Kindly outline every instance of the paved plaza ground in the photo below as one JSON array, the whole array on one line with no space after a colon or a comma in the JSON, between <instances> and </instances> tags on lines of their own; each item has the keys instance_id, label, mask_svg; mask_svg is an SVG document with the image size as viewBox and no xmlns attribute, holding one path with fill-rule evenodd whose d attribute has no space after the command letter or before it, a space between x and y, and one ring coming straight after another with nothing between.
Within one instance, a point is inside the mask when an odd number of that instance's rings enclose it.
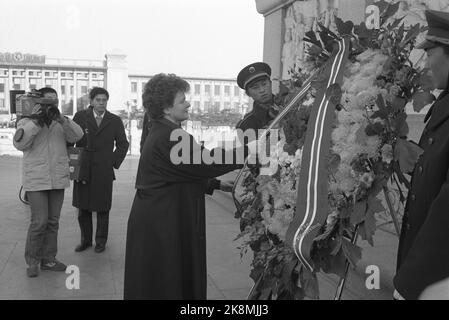
<instances>
[{"instance_id":1,"label":"paved plaza ground","mask_svg":"<svg viewBox=\"0 0 449 320\"><path fill-rule=\"evenodd\" d=\"M71 189L66 190L63 208L61 213L58 252L58 258L66 264L79 266L80 272L80 289L68 290L65 285L68 274L44 271L36 278L27 278L24 257L24 248L30 213L29 207L21 203L18 198L20 183L21 157L0 156L0 258L0 299L122 299L123 293L124 258L127 220L134 194L134 184L138 161L138 157L128 157L117 172L117 180L114 185L114 198L110 218L110 233L106 251L97 255L92 248L82 253L75 253L74 248L79 242L79 230L75 210L71 205ZM233 203L230 195L217 190L213 196L206 199L207 221L208 299L246 299L253 283L249 277L251 253L241 258L237 248L239 243L234 241L239 229L238 221L234 217ZM361 263L356 270L351 270L343 297L345 299L390 299L392 290L391 281L394 271L397 237L390 232L377 231L374 249L361 240L358 244L365 248ZM365 267L372 264L379 266L381 273L381 290L367 290L365 286ZM319 280L322 299L332 299L336 289L337 277L322 275ZM234 177L232 173L225 180Z\"/></svg>"}]
</instances>

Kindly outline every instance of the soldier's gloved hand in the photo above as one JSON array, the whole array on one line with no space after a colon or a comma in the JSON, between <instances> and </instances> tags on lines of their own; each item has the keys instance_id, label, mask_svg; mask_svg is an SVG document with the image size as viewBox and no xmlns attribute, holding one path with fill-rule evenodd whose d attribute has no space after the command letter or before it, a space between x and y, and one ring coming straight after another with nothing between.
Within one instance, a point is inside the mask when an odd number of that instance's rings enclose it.
<instances>
[{"instance_id":1,"label":"soldier's gloved hand","mask_svg":"<svg viewBox=\"0 0 449 320\"><path fill-rule=\"evenodd\" d=\"M284 109L281 106L274 104L270 106L269 111L269 116L273 119L277 117L277 115Z\"/></svg>"}]
</instances>

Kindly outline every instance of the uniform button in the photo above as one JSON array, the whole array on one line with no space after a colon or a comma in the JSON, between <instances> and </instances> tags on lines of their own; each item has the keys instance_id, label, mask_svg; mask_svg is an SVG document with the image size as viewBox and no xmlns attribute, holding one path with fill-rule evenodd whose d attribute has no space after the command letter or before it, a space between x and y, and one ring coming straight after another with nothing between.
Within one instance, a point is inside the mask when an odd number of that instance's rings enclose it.
<instances>
[{"instance_id":1,"label":"uniform button","mask_svg":"<svg viewBox=\"0 0 449 320\"><path fill-rule=\"evenodd\" d=\"M415 201L416 200L416 196L413 194L411 194L410 199L411 201Z\"/></svg>"},{"instance_id":2,"label":"uniform button","mask_svg":"<svg viewBox=\"0 0 449 320\"><path fill-rule=\"evenodd\" d=\"M428 144L431 145L433 144L434 140L433 138L429 138L428 140Z\"/></svg>"},{"instance_id":3,"label":"uniform button","mask_svg":"<svg viewBox=\"0 0 449 320\"><path fill-rule=\"evenodd\" d=\"M406 229L409 230L411 229L410 223L406 223Z\"/></svg>"}]
</instances>

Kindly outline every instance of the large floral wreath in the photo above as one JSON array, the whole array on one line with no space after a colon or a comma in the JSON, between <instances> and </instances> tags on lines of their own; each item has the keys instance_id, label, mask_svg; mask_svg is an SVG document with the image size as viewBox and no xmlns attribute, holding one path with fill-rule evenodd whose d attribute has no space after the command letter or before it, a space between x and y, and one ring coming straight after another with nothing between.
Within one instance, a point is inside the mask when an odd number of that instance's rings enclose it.
<instances>
[{"instance_id":1,"label":"large floral wreath","mask_svg":"<svg viewBox=\"0 0 449 320\"><path fill-rule=\"evenodd\" d=\"M291 70L292 79L282 84L278 99L287 100L294 95L307 77L328 60L334 42L341 37L351 37L351 50L344 74L343 85L336 90L338 100L328 164L328 217L314 241L312 254L315 270L344 276L346 261L355 266L361 256L361 249L349 239L356 227L359 235L373 246L373 238L376 228L376 215L389 209L380 195L394 184L402 203L405 201L404 192L408 186L408 181L403 174L411 172L421 151L417 145L406 140L408 132L405 109L406 103L411 102L417 111L433 101L428 70L417 68L410 60L410 54L414 47L418 35L425 30L418 24L406 30L400 20L390 21L398 6L385 4L381 9L381 30L369 30L363 23L359 26L337 19L337 34L321 26L319 32L309 32L305 40L310 43L307 62L299 68ZM279 163L277 172L272 176L258 175L258 168L252 167L243 179L242 209L238 214L242 231L237 238L243 242L239 248L243 256L250 248L254 254L250 276L256 282L250 299L288 299L319 298L317 276L299 262L292 249L285 241L286 233L294 217L297 198L297 181L301 167L302 153L310 112L320 80L318 79L310 91L281 123L281 137L276 148L277 152L270 156Z\"/></svg>"}]
</instances>

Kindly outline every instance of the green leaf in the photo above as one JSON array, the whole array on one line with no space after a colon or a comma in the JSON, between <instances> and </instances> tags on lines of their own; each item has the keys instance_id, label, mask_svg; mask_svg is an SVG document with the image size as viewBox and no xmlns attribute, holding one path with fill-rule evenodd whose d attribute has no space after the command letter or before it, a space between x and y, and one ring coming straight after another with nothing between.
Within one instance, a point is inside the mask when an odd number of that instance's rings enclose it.
<instances>
[{"instance_id":1,"label":"green leaf","mask_svg":"<svg viewBox=\"0 0 449 320\"><path fill-rule=\"evenodd\" d=\"M383 21L389 20L387 19L391 17L398 11L399 7L399 2L392 4L390 3L388 4L386 10L385 9L383 13L381 10L381 16L383 19Z\"/></svg>"},{"instance_id":2,"label":"green leaf","mask_svg":"<svg viewBox=\"0 0 449 320\"><path fill-rule=\"evenodd\" d=\"M359 227L358 232L362 239L366 241L372 246L374 246L373 235L373 233L371 232L367 232L365 227L364 223L363 223L359 225Z\"/></svg>"},{"instance_id":3,"label":"green leaf","mask_svg":"<svg viewBox=\"0 0 449 320\"><path fill-rule=\"evenodd\" d=\"M419 157L423 152L423 149L416 144L401 138L399 140L398 138L394 147L394 159L399 161L400 170L404 173L408 173L412 172L417 161Z\"/></svg>"},{"instance_id":4,"label":"green leaf","mask_svg":"<svg viewBox=\"0 0 449 320\"><path fill-rule=\"evenodd\" d=\"M305 294L308 298L315 299L319 299L319 292L318 281L316 275L308 270L307 268L303 268L301 274L301 286L303 289Z\"/></svg>"},{"instance_id":5,"label":"green leaf","mask_svg":"<svg viewBox=\"0 0 449 320\"><path fill-rule=\"evenodd\" d=\"M340 251L342 244L342 239L341 237L337 237L336 239L332 241L330 245L332 246L332 252L331 250L330 255L334 256L335 255Z\"/></svg>"},{"instance_id":6,"label":"green leaf","mask_svg":"<svg viewBox=\"0 0 449 320\"><path fill-rule=\"evenodd\" d=\"M391 57L389 57L385 62L383 65L383 71L385 72L389 72L390 68L391 70L392 64L394 59ZM380 94L378 95L381 97L382 97ZM382 99L383 102L383 97Z\"/></svg>"},{"instance_id":7,"label":"green leaf","mask_svg":"<svg viewBox=\"0 0 449 320\"><path fill-rule=\"evenodd\" d=\"M343 250L341 250L334 256L330 256L330 268L329 273L331 273L335 274L340 277L344 276L345 272L346 264L346 258L343 252Z\"/></svg>"},{"instance_id":8,"label":"green leaf","mask_svg":"<svg viewBox=\"0 0 449 320\"><path fill-rule=\"evenodd\" d=\"M405 30L404 25L403 23L401 26L400 24L400 26L397 33L397 37L398 39L402 39L404 35Z\"/></svg>"},{"instance_id":9,"label":"green leaf","mask_svg":"<svg viewBox=\"0 0 449 320\"><path fill-rule=\"evenodd\" d=\"M296 287L296 288L294 296L294 300L303 300L305 298L305 294L302 288L300 288Z\"/></svg>"},{"instance_id":10,"label":"green leaf","mask_svg":"<svg viewBox=\"0 0 449 320\"><path fill-rule=\"evenodd\" d=\"M396 174L398 178L399 182L405 185L407 189L410 189L411 187L410 181L406 179L403 173L404 172L401 172L398 161L393 161L392 164L393 170Z\"/></svg>"},{"instance_id":11,"label":"green leaf","mask_svg":"<svg viewBox=\"0 0 449 320\"><path fill-rule=\"evenodd\" d=\"M392 102L392 105L391 105L394 112L402 112L404 109L406 105L407 101L405 98L397 97L395 97Z\"/></svg>"},{"instance_id":12,"label":"green leaf","mask_svg":"<svg viewBox=\"0 0 449 320\"><path fill-rule=\"evenodd\" d=\"M409 133L409 127L407 122L405 120L402 125L399 128L397 133L398 137L407 137Z\"/></svg>"},{"instance_id":13,"label":"green leaf","mask_svg":"<svg viewBox=\"0 0 449 320\"><path fill-rule=\"evenodd\" d=\"M367 136L373 136L382 134L384 130L384 126L383 124L379 122L374 122L376 123L371 123L366 126L365 128L365 132Z\"/></svg>"},{"instance_id":14,"label":"green leaf","mask_svg":"<svg viewBox=\"0 0 449 320\"><path fill-rule=\"evenodd\" d=\"M294 259L286 263L285 267L283 269L282 273L281 280L287 288L290 285L292 281L292 273L294 269L298 263L298 259Z\"/></svg>"},{"instance_id":15,"label":"green leaf","mask_svg":"<svg viewBox=\"0 0 449 320\"><path fill-rule=\"evenodd\" d=\"M362 200L355 203L354 206L353 211L350 218L350 222L355 225L361 223L365 218L367 207L367 202L366 200Z\"/></svg>"},{"instance_id":16,"label":"green leaf","mask_svg":"<svg viewBox=\"0 0 449 320\"><path fill-rule=\"evenodd\" d=\"M434 89L434 83L430 68L424 68L419 74L415 80L416 84L420 87L422 91L430 91Z\"/></svg>"},{"instance_id":17,"label":"green leaf","mask_svg":"<svg viewBox=\"0 0 449 320\"><path fill-rule=\"evenodd\" d=\"M366 216L365 220L363 224L365 230L365 234L368 241L371 245L372 246L374 245L373 238L374 235L376 230L376 223L375 212L371 211L369 211Z\"/></svg>"},{"instance_id":18,"label":"green leaf","mask_svg":"<svg viewBox=\"0 0 449 320\"><path fill-rule=\"evenodd\" d=\"M303 40L307 42L309 42L315 45L320 48L323 46L316 36L316 34L312 31L308 31L308 33L307 31Z\"/></svg>"},{"instance_id":19,"label":"green leaf","mask_svg":"<svg viewBox=\"0 0 449 320\"><path fill-rule=\"evenodd\" d=\"M371 117L369 118L374 119L379 118L384 120L388 119L388 112L385 110L379 110L375 112L371 115Z\"/></svg>"},{"instance_id":20,"label":"green leaf","mask_svg":"<svg viewBox=\"0 0 449 320\"><path fill-rule=\"evenodd\" d=\"M381 200L379 198L375 197L369 197L368 200L368 211L366 212L380 213L385 211L386 210L383 205Z\"/></svg>"},{"instance_id":21,"label":"green leaf","mask_svg":"<svg viewBox=\"0 0 449 320\"><path fill-rule=\"evenodd\" d=\"M370 195L373 196L377 196L379 192L383 189L383 187L387 185L388 181L388 179L384 176L376 176L376 178L375 178L371 189L370 190Z\"/></svg>"},{"instance_id":22,"label":"green leaf","mask_svg":"<svg viewBox=\"0 0 449 320\"><path fill-rule=\"evenodd\" d=\"M423 92L418 92L413 95L413 108L416 112L420 112L423 108L429 104L434 102L436 98L433 94L428 91L421 91Z\"/></svg>"},{"instance_id":23,"label":"green leaf","mask_svg":"<svg viewBox=\"0 0 449 320\"><path fill-rule=\"evenodd\" d=\"M342 36L347 35L351 35L354 27L354 25L352 21L349 21L343 22L343 20L337 17L336 18L335 20L338 33Z\"/></svg>"},{"instance_id":24,"label":"green leaf","mask_svg":"<svg viewBox=\"0 0 449 320\"><path fill-rule=\"evenodd\" d=\"M361 248L353 244L348 240L344 238L343 237L342 246L342 247L344 254L352 266L355 267L358 262L361 258L362 256L361 252Z\"/></svg>"},{"instance_id":25,"label":"green leaf","mask_svg":"<svg viewBox=\"0 0 449 320\"><path fill-rule=\"evenodd\" d=\"M331 103L334 105L336 105L340 104L341 99L342 95L342 91L340 85L337 83L335 83L333 84L327 88L326 93L326 95Z\"/></svg>"},{"instance_id":26,"label":"green leaf","mask_svg":"<svg viewBox=\"0 0 449 320\"><path fill-rule=\"evenodd\" d=\"M403 42L400 44L403 46L407 44L407 42L414 40L419 34L420 32L420 24L415 24L407 33L405 37Z\"/></svg>"},{"instance_id":27,"label":"green leaf","mask_svg":"<svg viewBox=\"0 0 449 320\"><path fill-rule=\"evenodd\" d=\"M389 25L390 28L389 29L390 31L397 28L402 21L403 21L404 17L401 17L403 18L395 19L393 23Z\"/></svg>"},{"instance_id":28,"label":"green leaf","mask_svg":"<svg viewBox=\"0 0 449 320\"><path fill-rule=\"evenodd\" d=\"M379 11L381 16L386 12L387 8L389 5L389 3L383 0L381 0L376 2L375 1L375 5L379 7Z\"/></svg>"},{"instance_id":29,"label":"green leaf","mask_svg":"<svg viewBox=\"0 0 449 320\"><path fill-rule=\"evenodd\" d=\"M406 120L407 118L407 114L404 112L399 113L394 120L394 129L396 136L401 137L405 137L407 136L409 132L409 128Z\"/></svg>"}]
</instances>

